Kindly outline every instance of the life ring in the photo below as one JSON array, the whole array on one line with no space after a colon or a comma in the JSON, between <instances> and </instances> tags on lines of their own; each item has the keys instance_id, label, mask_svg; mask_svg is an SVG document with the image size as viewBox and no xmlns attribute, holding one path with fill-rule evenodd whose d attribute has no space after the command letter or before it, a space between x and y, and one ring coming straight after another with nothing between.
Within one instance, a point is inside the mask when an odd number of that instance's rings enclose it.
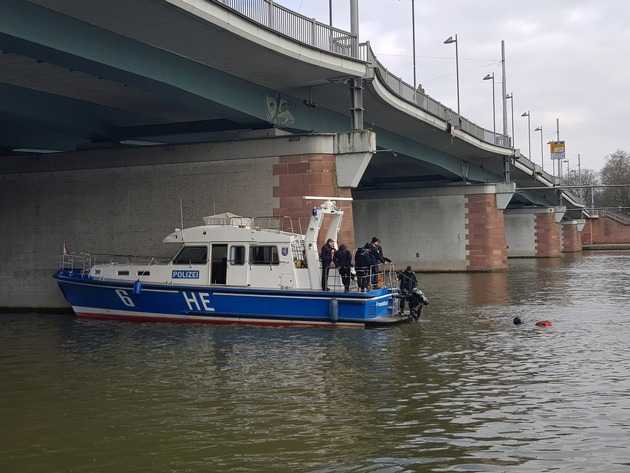
<instances>
[{"instance_id":1,"label":"life ring","mask_svg":"<svg viewBox=\"0 0 630 473\"><path fill-rule=\"evenodd\" d=\"M552 326L552 322L547 320L542 320L544 321L539 321L535 323L536 326L541 327L550 327Z\"/></svg>"}]
</instances>

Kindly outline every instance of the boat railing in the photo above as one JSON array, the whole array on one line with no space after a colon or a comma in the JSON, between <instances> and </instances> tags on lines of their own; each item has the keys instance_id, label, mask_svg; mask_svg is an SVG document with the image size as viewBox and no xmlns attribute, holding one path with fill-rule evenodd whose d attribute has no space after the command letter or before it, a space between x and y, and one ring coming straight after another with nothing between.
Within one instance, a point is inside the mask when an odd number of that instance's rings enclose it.
<instances>
[{"instance_id":1,"label":"boat railing","mask_svg":"<svg viewBox=\"0 0 630 473\"><path fill-rule=\"evenodd\" d=\"M137 255L97 253L80 252L78 253L70 253L64 252L61 256L59 270L65 273L86 276L90 273L91 269L95 266L139 266L149 268L154 265L158 265L167 264L171 261L170 257L147 256ZM99 274L94 276L98 278Z\"/></svg>"},{"instance_id":2,"label":"boat railing","mask_svg":"<svg viewBox=\"0 0 630 473\"><path fill-rule=\"evenodd\" d=\"M360 291L360 285L369 290L373 289L386 288L394 289L398 287L398 273L393 263L385 263L368 267L352 268L349 287L350 291ZM344 292L345 288L343 282L343 278L337 267L331 267L328 279L328 287L331 292Z\"/></svg>"},{"instance_id":3,"label":"boat railing","mask_svg":"<svg viewBox=\"0 0 630 473\"><path fill-rule=\"evenodd\" d=\"M262 230L266 229L284 232L303 234L302 229L302 218L298 217L282 216L258 216L254 217L232 216L230 217L208 217L204 218L205 225L214 225L233 226L251 228Z\"/></svg>"},{"instance_id":4,"label":"boat railing","mask_svg":"<svg viewBox=\"0 0 630 473\"><path fill-rule=\"evenodd\" d=\"M86 275L89 273L92 266L92 259L90 254L85 252L77 253L69 253L65 251L61 254L59 269L62 272L68 274L75 274Z\"/></svg>"}]
</instances>

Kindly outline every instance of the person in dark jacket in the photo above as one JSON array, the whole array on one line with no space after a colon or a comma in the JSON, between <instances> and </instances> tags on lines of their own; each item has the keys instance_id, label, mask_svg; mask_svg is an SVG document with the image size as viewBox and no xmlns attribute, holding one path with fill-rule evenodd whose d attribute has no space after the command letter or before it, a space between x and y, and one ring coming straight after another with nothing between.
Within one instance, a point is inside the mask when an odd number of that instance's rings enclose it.
<instances>
[{"instance_id":1,"label":"person in dark jacket","mask_svg":"<svg viewBox=\"0 0 630 473\"><path fill-rule=\"evenodd\" d=\"M335 250L334 246L334 242L332 239L328 239L324 246L322 248L320 254L320 259L322 266L322 288L325 292L329 290L328 285L328 280L330 268L333 262Z\"/></svg>"},{"instance_id":2,"label":"person in dark jacket","mask_svg":"<svg viewBox=\"0 0 630 473\"><path fill-rule=\"evenodd\" d=\"M413 289L417 287L417 279L415 274L412 270L411 266L407 266L406 270L398 274L400 292L403 297L401 300L400 307L401 313L404 312L406 298L404 297L412 293Z\"/></svg>"},{"instance_id":3,"label":"person in dark jacket","mask_svg":"<svg viewBox=\"0 0 630 473\"><path fill-rule=\"evenodd\" d=\"M342 244L339 247L338 251L335 252L334 257L334 263L341 277L345 292L349 292L351 276L352 256L351 252L347 249L346 245Z\"/></svg>"},{"instance_id":4,"label":"person in dark jacket","mask_svg":"<svg viewBox=\"0 0 630 473\"><path fill-rule=\"evenodd\" d=\"M380 240L374 236L369 244L369 248L372 255L374 261L371 273L371 285L374 287L378 287L378 276L380 272L380 264L387 262L391 263L391 259L384 256L383 251Z\"/></svg>"},{"instance_id":5,"label":"person in dark jacket","mask_svg":"<svg viewBox=\"0 0 630 473\"><path fill-rule=\"evenodd\" d=\"M357 275L357 281L360 291L364 292L367 290L370 283L370 268L374 265L375 261L368 242L362 247L358 248L355 254L355 264Z\"/></svg>"}]
</instances>

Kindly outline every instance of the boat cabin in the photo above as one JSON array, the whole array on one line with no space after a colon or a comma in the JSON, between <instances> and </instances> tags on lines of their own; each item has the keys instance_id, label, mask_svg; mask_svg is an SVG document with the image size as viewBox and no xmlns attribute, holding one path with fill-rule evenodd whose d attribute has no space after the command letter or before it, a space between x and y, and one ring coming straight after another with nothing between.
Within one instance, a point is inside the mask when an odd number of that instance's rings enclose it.
<instances>
[{"instance_id":1,"label":"boat cabin","mask_svg":"<svg viewBox=\"0 0 630 473\"><path fill-rule=\"evenodd\" d=\"M343 212L335 207L334 202L327 202L319 208L314 209L306 235L274 229L263 228L257 224L256 219L244 217L229 213L215 215L204 218L204 225L183 229L176 229L164 239L164 243L180 245L174 257L167 263L158 263L153 259L144 264L124 264L118 263L94 264L90 270L90 276L99 279L134 281L149 283L194 286L221 286L285 289L320 289L321 271L317 246L317 238L325 213L333 216L327 237L337 236Z\"/></svg>"}]
</instances>

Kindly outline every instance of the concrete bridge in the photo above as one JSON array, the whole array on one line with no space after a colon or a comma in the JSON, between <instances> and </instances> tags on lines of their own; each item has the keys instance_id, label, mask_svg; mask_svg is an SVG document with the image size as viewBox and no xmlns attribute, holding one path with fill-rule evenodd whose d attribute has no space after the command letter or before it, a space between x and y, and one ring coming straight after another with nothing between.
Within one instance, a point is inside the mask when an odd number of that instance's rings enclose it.
<instances>
[{"instance_id":1,"label":"concrete bridge","mask_svg":"<svg viewBox=\"0 0 630 473\"><path fill-rule=\"evenodd\" d=\"M378 61L368 42L360 43L357 29L350 33L327 26L266 0L149 0L93 2L78 0L3 0L0 7L0 215L5 225L0 252L0 307L52 307L64 304L50 278L63 245L99 253L152 254L163 252L161 238L179 224L181 199L187 226L214 211L306 219L313 203L302 199L304 195L353 196L341 239L354 246L378 234L393 260L426 271L493 271L507 268L507 256L552 257L581 248L582 204L575 196L554 188L553 178L511 147L511 138L481 128L395 76Z\"/></svg>"}]
</instances>

